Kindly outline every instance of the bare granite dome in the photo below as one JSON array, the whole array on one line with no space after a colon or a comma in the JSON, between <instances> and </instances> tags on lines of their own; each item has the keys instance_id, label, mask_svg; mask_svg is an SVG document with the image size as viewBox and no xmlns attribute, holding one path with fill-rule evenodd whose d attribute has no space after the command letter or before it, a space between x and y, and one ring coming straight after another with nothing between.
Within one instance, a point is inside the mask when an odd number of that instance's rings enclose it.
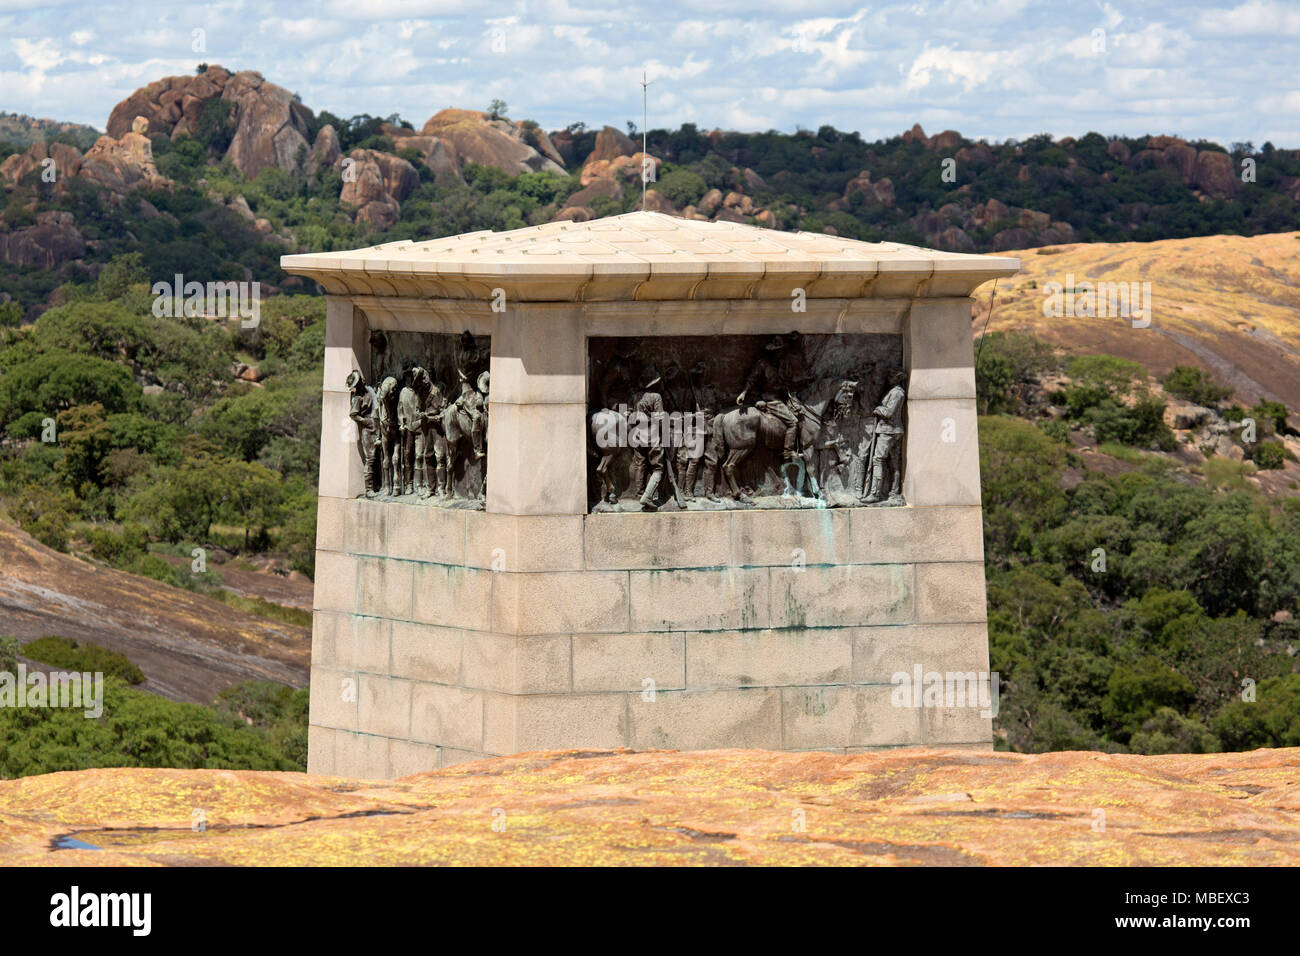
<instances>
[{"instance_id":1,"label":"bare granite dome","mask_svg":"<svg viewBox=\"0 0 1300 956\"><path fill-rule=\"evenodd\" d=\"M482 231L422 242L398 241L352 251L282 256L283 269L315 279L333 294L413 295L477 299L502 286L512 298L535 301L712 298L788 298L797 286L810 297L963 296L985 281L1018 272L1019 259L938 251L889 242L873 243L808 232L785 232L738 223L686 220L654 212L637 212L584 222L558 221L506 232Z\"/></svg>"}]
</instances>

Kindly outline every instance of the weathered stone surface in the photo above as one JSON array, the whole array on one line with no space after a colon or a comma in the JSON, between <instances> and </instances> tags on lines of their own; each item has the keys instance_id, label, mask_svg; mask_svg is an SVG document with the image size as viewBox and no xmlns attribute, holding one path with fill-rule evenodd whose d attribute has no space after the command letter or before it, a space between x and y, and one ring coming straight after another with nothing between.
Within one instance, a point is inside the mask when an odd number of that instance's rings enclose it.
<instances>
[{"instance_id":1,"label":"weathered stone surface","mask_svg":"<svg viewBox=\"0 0 1300 956\"><path fill-rule=\"evenodd\" d=\"M255 177L263 168L276 167L285 170L297 169L300 150L308 150L306 119L301 108L295 109L292 92L264 80L261 75L252 71L241 71L226 81L221 98L235 103L234 118L237 125L226 155L248 178Z\"/></svg>"},{"instance_id":2,"label":"weathered stone surface","mask_svg":"<svg viewBox=\"0 0 1300 956\"><path fill-rule=\"evenodd\" d=\"M687 688L736 687L847 683L852 677L852 632L846 628L760 630L744 632L689 632L685 635Z\"/></svg>"},{"instance_id":3,"label":"weathered stone surface","mask_svg":"<svg viewBox=\"0 0 1300 956\"><path fill-rule=\"evenodd\" d=\"M154 164L151 141L142 132L146 125L138 116L134 128L115 138L107 135L100 138L82 158L78 175L94 182L121 196L135 188L158 189L170 186L170 182L161 175Z\"/></svg>"},{"instance_id":4,"label":"weathered stone surface","mask_svg":"<svg viewBox=\"0 0 1300 956\"><path fill-rule=\"evenodd\" d=\"M482 745L484 693L477 691L434 684L415 683L411 689L410 736L413 741L478 751Z\"/></svg>"},{"instance_id":5,"label":"weathered stone surface","mask_svg":"<svg viewBox=\"0 0 1300 956\"><path fill-rule=\"evenodd\" d=\"M725 569L642 571L630 571L630 628L635 631L651 631L767 627L769 620L769 581L767 569Z\"/></svg>"},{"instance_id":6,"label":"weathered stone surface","mask_svg":"<svg viewBox=\"0 0 1300 956\"><path fill-rule=\"evenodd\" d=\"M731 513L726 511L653 514L606 514L590 516L584 523L586 568L603 570L628 569L715 567L723 566L729 563Z\"/></svg>"},{"instance_id":7,"label":"weathered stone surface","mask_svg":"<svg viewBox=\"0 0 1300 956\"><path fill-rule=\"evenodd\" d=\"M0 262L36 269L53 269L61 262L85 256L86 248L84 237L74 226L63 224L39 224L7 233L0 233Z\"/></svg>"},{"instance_id":8,"label":"weathered stone surface","mask_svg":"<svg viewBox=\"0 0 1300 956\"><path fill-rule=\"evenodd\" d=\"M348 156L350 178L345 177L340 194L340 201L356 208L356 220L364 220L380 228L386 228L396 223L400 212L400 202L419 186L419 177L414 167L407 161L389 153L373 150L354 149Z\"/></svg>"},{"instance_id":9,"label":"weathered stone surface","mask_svg":"<svg viewBox=\"0 0 1300 956\"><path fill-rule=\"evenodd\" d=\"M339 138L332 124L326 124L318 132L309 157L307 167L307 175L312 175L320 168L333 168L341 158L341 150Z\"/></svg>"},{"instance_id":10,"label":"weathered stone surface","mask_svg":"<svg viewBox=\"0 0 1300 956\"><path fill-rule=\"evenodd\" d=\"M469 162L495 167L511 173L538 171L564 172L563 165L527 143L519 126L507 120L494 120L485 112L449 108L438 112L426 122L421 132L423 136L435 138L445 144L457 169Z\"/></svg>"},{"instance_id":11,"label":"weathered stone surface","mask_svg":"<svg viewBox=\"0 0 1300 956\"><path fill-rule=\"evenodd\" d=\"M1238 184L1237 171L1233 164L1232 158L1228 154L1214 151L1199 151L1196 156L1194 179L1195 185L1209 195L1219 197L1231 196L1236 192Z\"/></svg>"},{"instance_id":12,"label":"weathered stone surface","mask_svg":"<svg viewBox=\"0 0 1300 956\"><path fill-rule=\"evenodd\" d=\"M645 691L648 679L656 690L681 689L685 687L685 635L681 633L663 632L655 633L604 635L574 635L572 639L572 667L573 687L574 691Z\"/></svg>"},{"instance_id":13,"label":"weathered stone surface","mask_svg":"<svg viewBox=\"0 0 1300 956\"><path fill-rule=\"evenodd\" d=\"M906 745L920 739L921 709L891 706L891 686L883 685L863 686L791 687L782 688L783 748L796 750L856 747L878 747Z\"/></svg>"},{"instance_id":14,"label":"weathered stone surface","mask_svg":"<svg viewBox=\"0 0 1300 956\"><path fill-rule=\"evenodd\" d=\"M588 156L584 165L601 160L612 160L619 156L631 156L637 152L637 145L632 139L622 132L611 126L605 126L597 135L592 153Z\"/></svg>"},{"instance_id":15,"label":"weathered stone surface","mask_svg":"<svg viewBox=\"0 0 1300 956\"><path fill-rule=\"evenodd\" d=\"M1300 750L1193 756L1138 756L1091 753L983 754L960 750L904 749L859 755L728 750L705 752L534 753L467 764L389 784L299 774L205 770L107 769L60 773L0 782L0 861L6 865L419 865L1130 865L1290 865L1300 864ZM436 748L362 737L371 758L353 765L398 773L434 760ZM54 850L55 840L67 834L100 849ZM202 835L191 829L196 798L201 800L210 826ZM327 752L333 736L316 730L312 752ZM492 810L505 809L505 830L491 830ZM1105 830L1093 827L1098 807L1105 808Z\"/></svg>"},{"instance_id":16,"label":"weathered stone surface","mask_svg":"<svg viewBox=\"0 0 1300 956\"><path fill-rule=\"evenodd\" d=\"M706 747L718 739L725 739L749 748L775 749L781 747L781 705L779 689L753 688L738 690L694 690L658 692L651 701L634 694L629 705L631 746L635 748L653 748L669 741L684 749Z\"/></svg>"}]
</instances>

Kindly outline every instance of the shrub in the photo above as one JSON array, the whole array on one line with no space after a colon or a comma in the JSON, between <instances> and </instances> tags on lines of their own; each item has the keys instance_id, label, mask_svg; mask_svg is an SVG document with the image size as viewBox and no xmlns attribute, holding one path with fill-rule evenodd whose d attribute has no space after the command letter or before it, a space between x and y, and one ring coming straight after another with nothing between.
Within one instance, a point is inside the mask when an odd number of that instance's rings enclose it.
<instances>
[{"instance_id":1,"label":"shrub","mask_svg":"<svg viewBox=\"0 0 1300 956\"><path fill-rule=\"evenodd\" d=\"M0 672L15 672L18 657L20 653L20 646L17 638L0 634Z\"/></svg>"},{"instance_id":2,"label":"shrub","mask_svg":"<svg viewBox=\"0 0 1300 956\"><path fill-rule=\"evenodd\" d=\"M1049 437L1058 442L1069 445L1069 440L1070 430L1068 425L1065 421L1059 420L1043 420L1038 423L1038 427Z\"/></svg>"},{"instance_id":3,"label":"shrub","mask_svg":"<svg viewBox=\"0 0 1300 956\"><path fill-rule=\"evenodd\" d=\"M1135 447L1152 447L1171 452L1176 446L1176 440L1163 419L1164 403L1153 395L1146 394L1131 405L1125 405L1107 397L1083 412L1083 420L1093 426L1095 436L1098 442L1112 441Z\"/></svg>"},{"instance_id":4,"label":"shrub","mask_svg":"<svg viewBox=\"0 0 1300 956\"><path fill-rule=\"evenodd\" d=\"M977 403L985 414L1002 413L1015 413L1021 410L1028 387L1033 386L1044 372L1056 367L1057 361L1052 347L1030 335L1013 332L996 332L982 336L976 344L976 363Z\"/></svg>"},{"instance_id":5,"label":"shrub","mask_svg":"<svg viewBox=\"0 0 1300 956\"><path fill-rule=\"evenodd\" d=\"M82 710L67 708L0 708L0 778L101 767L151 767L268 770L302 770L254 727L232 727L227 717L203 706L172 701L131 687L112 677L104 682L103 717L87 720Z\"/></svg>"},{"instance_id":6,"label":"shrub","mask_svg":"<svg viewBox=\"0 0 1300 956\"><path fill-rule=\"evenodd\" d=\"M1250 409L1250 414L1270 431L1277 434L1285 434L1288 430L1287 421L1287 410L1283 403L1262 399Z\"/></svg>"},{"instance_id":7,"label":"shrub","mask_svg":"<svg viewBox=\"0 0 1300 956\"><path fill-rule=\"evenodd\" d=\"M1224 706L1212 720L1210 725L1228 750L1243 750L1264 747L1300 747L1300 673L1262 679L1255 688L1256 697L1254 701L1236 700Z\"/></svg>"},{"instance_id":8,"label":"shrub","mask_svg":"<svg viewBox=\"0 0 1300 956\"><path fill-rule=\"evenodd\" d=\"M679 168L665 174L654 186L657 191L679 207L696 203L708 189L706 182L701 176L686 169Z\"/></svg>"},{"instance_id":9,"label":"shrub","mask_svg":"<svg viewBox=\"0 0 1300 956\"><path fill-rule=\"evenodd\" d=\"M1141 729L1132 735L1129 748L1135 753L1150 754L1195 753L1213 753L1219 750L1217 738L1198 721L1180 714L1172 708L1162 706L1153 717L1144 722Z\"/></svg>"},{"instance_id":10,"label":"shrub","mask_svg":"<svg viewBox=\"0 0 1300 956\"><path fill-rule=\"evenodd\" d=\"M1283 468L1285 461L1285 447L1279 442L1268 441L1256 444L1250 456L1258 468L1262 470L1274 470Z\"/></svg>"},{"instance_id":11,"label":"shrub","mask_svg":"<svg viewBox=\"0 0 1300 956\"><path fill-rule=\"evenodd\" d=\"M1180 365L1173 368L1161 381L1166 392L1198 405L1213 406L1231 396L1233 389L1217 385L1212 378L1205 370L1195 366Z\"/></svg>"},{"instance_id":12,"label":"shrub","mask_svg":"<svg viewBox=\"0 0 1300 956\"><path fill-rule=\"evenodd\" d=\"M55 636L47 636L28 643L23 649L24 656L62 670L99 673L122 680L130 684L140 684L146 676L126 655L92 643L81 644L71 639Z\"/></svg>"}]
</instances>

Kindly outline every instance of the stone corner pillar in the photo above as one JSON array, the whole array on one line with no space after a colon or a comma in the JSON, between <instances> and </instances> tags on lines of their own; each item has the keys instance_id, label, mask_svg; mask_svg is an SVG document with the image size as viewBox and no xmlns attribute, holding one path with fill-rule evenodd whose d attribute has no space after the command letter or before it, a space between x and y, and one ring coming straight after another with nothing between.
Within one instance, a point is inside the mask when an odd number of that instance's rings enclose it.
<instances>
[{"instance_id":1,"label":"stone corner pillar","mask_svg":"<svg viewBox=\"0 0 1300 956\"><path fill-rule=\"evenodd\" d=\"M322 406L319 494L324 497L353 498L364 492L364 478L361 460L356 448L357 430L348 416L351 396L344 382L352 370L369 368L368 325L364 315L347 297L327 296L326 325Z\"/></svg>"},{"instance_id":2,"label":"stone corner pillar","mask_svg":"<svg viewBox=\"0 0 1300 956\"><path fill-rule=\"evenodd\" d=\"M905 367L910 369L908 388L904 484L904 497L914 506L981 505L971 318L972 300L968 297L914 298L903 323Z\"/></svg>"}]
</instances>

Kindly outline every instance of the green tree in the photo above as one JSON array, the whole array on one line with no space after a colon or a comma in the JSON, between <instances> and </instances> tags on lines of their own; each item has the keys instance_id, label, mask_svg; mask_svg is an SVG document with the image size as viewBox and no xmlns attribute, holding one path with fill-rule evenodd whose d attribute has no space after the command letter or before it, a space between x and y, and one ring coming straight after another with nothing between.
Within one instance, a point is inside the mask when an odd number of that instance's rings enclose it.
<instances>
[{"instance_id":1,"label":"green tree","mask_svg":"<svg viewBox=\"0 0 1300 956\"><path fill-rule=\"evenodd\" d=\"M1154 656L1146 656L1134 665L1117 667L1108 680L1106 697L1101 701L1101 713L1116 738L1125 742L1162 708L1169 707L1178 712L1183 712L1195 697L1195 689L1190 680Z\"/></svg>"},{"instance_id":2,"label":"green tree","mask_svg":"<svg viewBox=\"0 0 1300 956\"><path fill-rule=\"evenodd\" d=\"M103 483L101 464L112 445L112 429L105 417L102 405L93 403L85 406L77 406L59 413L57 420L59 441L64 451L59 471L65 483L75 491L86 485L100 487Z\"/></svg>"},{"instance_id":3,"label":"green tree","mask_svg":"<svg viewBox=\"0 0 1300 956\"><path fill-rule=\"evenodd\" d=\"M1255 701L1237 700L1225 705L1210 724L1227 750L1245 750L1266 747L1300 747L1300 674L1293 673L1260 680L1255 688Z\"/></svg>"},{"instance_id":4,"label":"green tree","mask_svg":"<svg viewBox=\"0 0 1300 956\"><path fill-rule=\"evenodd\" d=\"M100 404L107 412L133 411L140 404L141 390L126 367L104 359L56 350L41 355L25 365L12 369L0 378L0 426L6 426L28 412L38 412L51 417L76 405Z\"/></svg>"},{"instance_id":5,"label":"green tree","mask_svg":"<svg viewBox=\"0 0 1300 956\"><path fill-rule=\"evenodd\" d=\"M1064 466L1064 449L1038 429L1025 421L999 416L986 416L979 419L982 497L985 509L985 541L988 559L997 562L1008 562L1013 553L1027 551L1033 536L1058 520L1064 512L1066 497L1058 482Z\"/></svg>"},{"instance_id":6,"label":"green tree","mask_svg":"<svg viewBox=\"0 0 1300 956\"><path fill-rule=\"evenodd\" d=\"M105 265L97 280L97 290L103 298L110 301L120 298L131 291L132 286L148 284L148 276L142 264L142 255L138 252L131 252L116 256Z\"/></svg>"}]
</instances>

